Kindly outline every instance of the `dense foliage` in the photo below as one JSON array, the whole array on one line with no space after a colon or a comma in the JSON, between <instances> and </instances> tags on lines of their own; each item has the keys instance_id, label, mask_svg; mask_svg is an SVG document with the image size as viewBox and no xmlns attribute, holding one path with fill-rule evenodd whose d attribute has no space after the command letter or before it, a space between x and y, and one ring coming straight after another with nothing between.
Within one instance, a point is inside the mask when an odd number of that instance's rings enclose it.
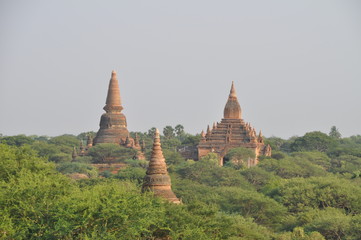
<instances>
[{"instance_id":1,"label":"dense foliage","mask_svg":"<svg viewBox=\"0 0 361 240\"><path fill-rule=\"evenodd\" d=\"M162 145L172 180L173 191L183 201L181 205L170 204L147 193L141 193L142 180L145 174L147 162L132 159L134 151L113 145L98 145L90 150L88 156L78 157L76 162L72 161L71 154L74 146L78 146L88 133L55 137L19 135L0 137L0 239L188 239L275 239L284 240L361 239L361 135L342 138L336 127L332 127L330 133L312 132L300 137L293 137L287 140L275 137L265 139L273 148L273 157L262 157L257 167L247 168L244 163L246 158L253 157L252 153L242 148L231 150L227 156L229 163L222 167L218 166L217 156L211 153L198 161L186 160L176 151L178 147L196 145L200 137L185 133L182 125L168 126L163 130ZM107 159L125 165L116 175L109 172L99 173L90 163L109 163ZM145 133L137 133L146 145L146 154L149 158L154 128ZM72 177L75 173L85 175L86 179L76 180Z\"/></svg>"}]
</instances>

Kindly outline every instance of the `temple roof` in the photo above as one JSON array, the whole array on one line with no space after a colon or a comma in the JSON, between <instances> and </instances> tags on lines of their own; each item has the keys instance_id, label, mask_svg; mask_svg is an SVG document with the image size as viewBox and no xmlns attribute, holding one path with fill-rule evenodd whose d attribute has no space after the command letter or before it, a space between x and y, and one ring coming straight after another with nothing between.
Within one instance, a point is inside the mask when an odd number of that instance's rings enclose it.
<instances>
[{"instance_id":1,"label":"temple roof","mask_svg":"<svg viewBox=\"0 0 361 240\"><path fill-rule=\"evenodd\" d=\"M230 92L226 105L224 109L224 118L227 119L241 119L241 108L237 98L237 96L234 85L234 82L232 81L231 89Z\"/></svg>"}]
</instances>

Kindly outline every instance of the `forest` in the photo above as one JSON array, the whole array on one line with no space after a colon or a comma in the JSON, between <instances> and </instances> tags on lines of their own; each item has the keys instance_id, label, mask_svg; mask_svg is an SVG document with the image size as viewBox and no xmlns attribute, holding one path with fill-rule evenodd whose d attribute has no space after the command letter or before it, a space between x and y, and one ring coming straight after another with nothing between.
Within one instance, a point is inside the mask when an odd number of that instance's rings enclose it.
<instances>
[{"instance_id":1,"label":"forest","mask_svg":"<svg viewBox=\"0 0 361 240\"><path fill-rule=\"evenodd\" d=\"M147 160L133 160L134 150L111 144L100 144L91 148L86 156L79 156L72 162L73 148L86 143L86 135L96 135L92 132L82 133L76 136L69 134L53 137L32 135L0 136L0 239L178 239L187 240L218 239L243 239L252 240L265 239L288 240L361 239L361 134L344 138L334 125L328 134L316 131L285 139L273 136L264 139L272 148L272 157L261 157L258 166L246 168L245 159L253 154L243 148L236 148L228 152L228 162L222 167L218 166L217 157L213 152L197 161L183 158L177 149L187 146L197 146L201 136L187 133L179 123L176 127L166 126L161 137L162 148L171 178L173 192L183 201L179 206L153 196L151 192L142 193L141 188L147 165ZM149 160L155 127L145 132L137 132L138 136L145 142L145 154ZM94 163L122 163L122 168L117 172L108 170L99 172ZM83 176L79 179L75 178L76 174ZM137 134L131 131L132 138Z\"/></svg>"}]
</instances>

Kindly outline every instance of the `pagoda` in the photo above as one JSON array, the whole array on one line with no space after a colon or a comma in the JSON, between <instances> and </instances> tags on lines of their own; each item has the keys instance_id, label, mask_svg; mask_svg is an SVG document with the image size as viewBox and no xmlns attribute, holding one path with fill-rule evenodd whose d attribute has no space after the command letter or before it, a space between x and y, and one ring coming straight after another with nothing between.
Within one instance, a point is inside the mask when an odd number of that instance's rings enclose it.
<instances>
[{"instance_id":1,"label":"pagoda","mask_svg":"<svg viewBox=\"0 0 361 240\"><path fill-rule=\"evenodd\" d=\"M247 167L255 166L258 162L258 158L260 155L271 156L271 147L268 145L265 146L261 130L257 136L255 129L250 124L245 122L242 118L242 113L233 82L232 83L230 93L224 109L224 116L220 123L214 123L212 129L208 126L205 134L202 130L200 144L197 146L198 150L198 159L199 159L211 152L216 153L219 157L219 164L222 166L225 160L224 158L230 149L238 147L243 147L251 149L255 152L255 159L247 159Z\"/></svg>"},{"instance_id":2,"label":"pagoda","mask_svg":"<svg viewBox=\"0 0 361 240\"><path fill-rule=\"evenodd\" d=\"M118 144L125 141L129 134L125 115L121 112L123 109L121 102L120 94L119 85L116 73L113 69L111 76L109 84L108 92L106 100L106 104L103 109L107 112L101 116L100 124L100 128L96 136L93 141L94 145L101 143L114 143Z\"/></svg>"},{"instance_id":3,"label":"pagoda","mask_svg":"<svg viewBox=\"0 0 361 240\"><path fill-rule=\"evenodd\" d=\"M116 72L113 69L110 79L106 101L106 105L104 107L105 113L101 117L100 123L100 127L94 139L89 139L88 137L87 145L89 148L95 145L103 143L112 143L121 145L128 148L132 148L137 150L137 154L135 158L141 160L145 159L143 151L144 151L140 145L138 136L136 135L135 139L131 138L129 132L127 128L127 123L125 115L122 112L123 108L120 95L119 85Z\"/></svg>"},{"instance_id":4,"label":"pagoda","mask_svg":"<svg viewBox=\"0 0 361 240\"><path fill-rule=\"evenodd\" d=\"M154 192L154 195L161 197L169 201L178 204L182 203L180 201L173 192L171 188L171 180L167 170L167 166L162 151L160 140L159 130L156 129L154 138L151 158L149 164L143 184L142 189L144 191L150 191Z\"/></svg>"}]
</instances>

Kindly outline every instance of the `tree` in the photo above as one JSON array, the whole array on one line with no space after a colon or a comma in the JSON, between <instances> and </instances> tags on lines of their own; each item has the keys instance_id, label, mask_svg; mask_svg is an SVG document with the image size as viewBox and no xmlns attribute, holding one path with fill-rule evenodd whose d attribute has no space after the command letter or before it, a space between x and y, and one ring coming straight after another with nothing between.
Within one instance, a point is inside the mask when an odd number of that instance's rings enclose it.
<instances>
[{"instance_id":1,"label":"tree","mask_svg":"<svg viewBox=\"0 0 361 240\"><path fill-rule=\"evenodd\" d=\"M267 158L262 160L257 166L269 172L272 172L280 177L288 179L298 177L322 176L324 176L328 173L320 166L313 163L305 157L301 156L292 156L277 160L272 158Z\"/></svg>"},{"instance_id":2,"label":"tree","mask_svg":"<svg viewBox=\"0 0 361 240\"><path fill-rule=\"evenodd\" d=\"M261 188L272 180L277 178L275 175L257 166L254 167L245 169L246 170L241 171L241 173L246 179L246 180L258 189L258 190L261 189Z\"/></svg>"},{"instance_id":3,"label":"tree","mask_svg":"<svg viewBox=\"0 0 361 240\"><path fill-rule=\"evenodd\" d=\"M184 133L184 129L183 125L179 124L177 125L176 125L174 129L176 134L178 137L184 134L185 132Z\"/></svg>"},{"instance_id":4,"label":"tree","mask_svg":"<svg viewBox=\"0 0 361 240\"><path fill-rule=\"evenodd\" d=\"M149 128L147 135L152 138L154 137L156 130L155 126L154 128L153 126L150 130Z\"/></svg>"},{"instance_id":5,"label":"tree","mask_svg":"<svg viewBox=\"0 0 361 240\"><path fill-rule=\"evenodd\" d=\"M337 143L334 138L331 137L323 133L318 131L313 131L315 132L310 132L305 134L303 137L299 137L295 139L295 140L291 145L291 150L294 151L315 151L326 152L337 145Z\"/></svg>"},{"instance_id":6,"label":"tree","mask_svg":"<svg viewBox=\"0 0 361 240\"><path fill-rule=\"evenodd\" d=\"M337 173L353 173L359 169L361 169L361 158L350 155L340 155L342 156L332 158L331 163L331 172Z\"/></svg>"},{"instance_id":7,"label":"tree","mask_svg":"<svg viewBox=\"0 0 361 240\"><path fill-rule=\"evenodd\" d=\"M96 163L110 163L114 162L123 161L127 159L130 159L134 157L136 153L136 150L124 147L116 144L110 143L101 143L103 144L98 144L91 148L89 150L88 154L93 157L93 162Z\"/></svg>"},{"instance_id":8,"label":"tree","mask_svg":"<svg viewBox=\"0 0 361 240\"><path fill-rule=\"evenodd\" d=\"M25 144L31 144L35 141L32 138L28 137L27 136L22 134L22 135L13 136L3 137L0 139L0 143L4 143L8 145L17 146L21 146Z\"/></svg>"},{"instance_id":9,"label":"tree","mask_svg":"<svg viewBox=\"0 0 361 240\"><path fill-rule=\"evenodd\" d=\"M58 165L57 168L58 171L64 174L81 173L88 175L89 177L93 177L97 176L97 169L92 166L91 165L77 162L67 162Z\"/></svg>"},{"instance_id":10,"label":"tree","mask_svg":"<svg viewBox=\"0 0 361 240\"><path fill-rule=\"evenodd\" d=\"M176 165L185 162L185 160L181 155L179 152L175 152L167 149L163 149L163 154L165 158L166 162L168 166L172 165Z\"/></svg>"},{"instance_id":11,"label":"tree","mask_svg":"<svg viewBox=\"0 0 361 240\"><path fill-rule=\"evenodd\" d=\"M96 136L96 132L92 131L88 131L90 132L83 132L77 135L77 138L80 140L86 141L89 135L90 136L93 138Z\"/></svg>"},{"instance_id":12,"label":"tree","mask_svg":"<svg viewBox=\"0 0 361 240\"><path fill-rule=\"evenodd\" d=\"M318 211L316 209L314 216L312 217L312 221L305 226L306 230L311 231L317 231L321 233L326 239L332 240L336 240L345 239L344 237L349 235L352 231L351 226L351 216L346 215L344 212L339 209L333 208L328 208ZM346 238L349 239L360 239L358 238Z\"/></svg>"},{"instance_id":13,"label":"tree","mask_svg":"<svg viewBox=\"0 0 361 240\"><path fill-rule=\"evenodd\" d=\"M219 156L215 153L208 153L208 154L202 157L199 162L203 164L205 164L213 166L219 166Z\"/></svg>"},{"instance_id":14,"label":"tree","mask_svg":"<svg viewBox=\"0 0 361 240\"><path fill-rule=\"evenodd\" d=\"M174 128L168 125L169 126L165 126L163 130L163 134L166 139L170 139L174 137L175 137L174 130Z\"/></svg>"},{"instance_id":15,"label":"tree","mask_svg":"<svg viewBox=\"0 0 361 240\"><path fill-rule=\"evenodd\" d=\"M135 181L139 184L141 185L143 182L144 177L146 174L146 169L139 167L128 167L124 169L120 169L116 175L115 178L124 180L128 180Z\"/></svg>"},{"instance_id":16,"label":"tree","mask_svg":"<svg viewBox=\"0 0 361 240\"><path fill-rule=\"evenodd\" d=\"M56 163L60 163L71 162L72 158L70 154L68 154L60 152L61 153L57 153L53 154L49 157L49 161L55 162Z\"/></svg>"},{"instance_id":17,"label":"tree","mask_svg":"<svg viewBox=\"0 0 361 240\"><path fill-rule=\"evenodd\" d=\"M46 142L42 141L35 141L31 146L32 148L38 152L39 156L46 157L52 156L52 155L61 153L60 147L54 144L50 144Z\"/></svg>"},{"instance_id":18,"label":"tree","mask_svg":"<svg viewBox=\"0 0 361 240\"><path fill-rule=\"evenodd\" d=\"M337 126L332 126L329 133L329 136L336 139L340 139L341 138L341 134L336 127Z\"/></svg>"},{"instance_id":19,"label":"tree","mask_svg":"<svg viewBox=\"0 0 361 240\"><path fill-rule=\"evenodd\" d=\"M201 138L200 134L194 135L196 136L189 134L184 134L183 140L182 141L182 145L188 145L193 146L198 145L201 139Z\"/></svg>"},{"instance_id":20,"label":"tree","mask_svg":"<svg viewBox=\"0 0 361 240\"><path fill-rule=\"evenodd\" d=\"M349 214L361 214L361 203L359 200L359 196L361 196L361 188L353 184L348 180L329 176L331 177L292 178L286 181L282 181L273 191L272 197L277 200L289 209L289 212L293 213L297 213L312 209L324 209L330 207L342 209L344 211Z\"/></svg>"},{"instance_id":21,"label":"tree","mask_svg":"<svg viewBox=\"0 0 361 240\"><path fill-rule=\"evenodd\" d=\"M177 148L177 147L181 145L181 143L177 138L173 138L167 139L167 138L163 140L162 141L162 147L163 149L167 149L171 150L175 152Z\"/></svg>"},{"instance_id":22,"label":"tree","mask_svg":"<svg viewBox=\"0 0 361 240\"><path fill-rule=\"evenodd\" d=\"M322 167L324 170L329 171L331 167L331 160L325 153L319 152L295 152L291 154L291 157L297 162L295 163L301 164L304 162L308 162L308 161L313 164L315 164ZM272 156L273 158L273 154L272 152Z\"/></svg>"},{"instance_id":23,"label":"tree","mask_svg":"<svg viewBox=\"0 0 361 240\"><path fill-rule=\"evenodd\" d=\"M199 161L193 162L188 161L184 164L176 166L176 171L182 179L187 179L211 186L241 186L247 188L251 188L250 184L239 174L239 172L233 169L219 166L218 159L218 155L215 153L209 153Z\"/></svg>"},{"instance_id":24,"label":"tree","mask_svg":"<svg viewBox=\"0 0 361 240\"><path fill-rule=\"evenodd\" d=\"M248 148L242 147L239 147L229 150L225 157L225 159L229 159L229 163L234 167L237 169L244 168L246 168L248 160L253 159L256 157L255 152Z\"/></svg>"},{"instance_id":25,"label":"tree","mask_svg":"<svg viewBox=\"0 0 361 240\"><path fill-rule=\"evenodd\" d=\"M74 146L78 146L80 143L79 139L75 136L70 134L65 134L63 135L51 138L49 141L49 143L57 145L62 145L67 146L73 148Z\"/></svg>"},{"instance_id":26,"label":"tree","mask_svg":"<svg viewBox=\"0 0 361 240\"><path fill-rule=\"evenodd\" d=\"M286 140L283 139L278 137L272 136L273 137L265 138L265 144L270 144L270 145L272 149L272 151L275 150L280 150L281 147L284 143L285 145Z\"/></svg>"}]
</instances>

